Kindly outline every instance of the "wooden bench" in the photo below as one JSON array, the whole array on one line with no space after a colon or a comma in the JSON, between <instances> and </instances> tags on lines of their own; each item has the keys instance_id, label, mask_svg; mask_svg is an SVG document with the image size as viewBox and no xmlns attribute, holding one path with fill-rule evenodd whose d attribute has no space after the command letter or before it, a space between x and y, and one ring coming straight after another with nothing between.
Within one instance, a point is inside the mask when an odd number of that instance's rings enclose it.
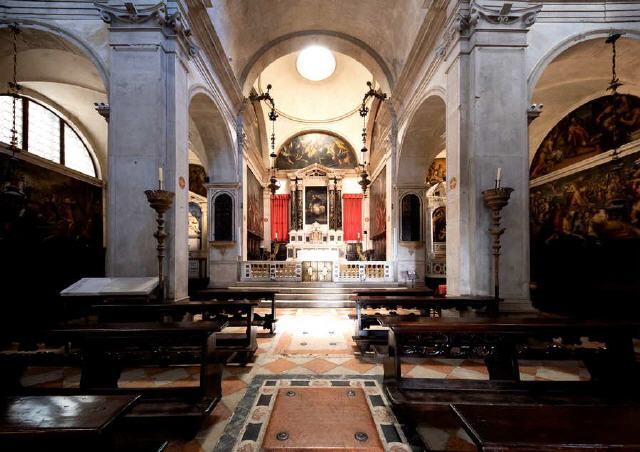
<instances>
[{"instance_id":1,"label":"wooden bench","mask_svg":"<svg viewBox=\"0 0 640 452\"><path fill-rule=\"evenodd\" d=\"M196 322L139 322L68 325L29 334L47 343L65 346L55 352L25 352L18 350L6 350L0 353L0 390L10 394L75 394L82 393L105 394L142 394L142 398L127 417L154 418L168 418L201 419L211 411L220 399L222 367L216 348L216 334L224 325L212 321ZM117 386L122 369L126 367L150 367L200 366L199 385L182 387L162 387L124 388ZM23 387L19 379L28 366L68 366L81 368L80 389Z\"/></svg>"},{"instance_id":2,"label":"wooden bench","mask_svg":"<svg viewBox=\"0 0 640 452\"><path fill-rule=\"evenodd\" d=\"M169 319L173 321L190 320L197 315L201 315L203 320L212 320L231 326L240 326L245 328L245 333L237 333L221 332L216 334L216 348L219 354L227 353L229 359L238 358L241 363L246 363L257 350L257 329L254 325L254 310L260 302L256 301L241 300L243 301L200 301L177 303L155 304L119 304L97 305L93 306L99 320L104 322L123 321L165 321Z\"/></svg>"},{"instance_id":3,"label":"wooden bench","mask_svg":"<svg viewBox=\"0 0 640 452\"><path fill-rule=\"evenodd\" d=\"M7 451L38 451L42 450L89 451L104 452L116 450L115 424L127 413L138 399L138 395L102 395L50 396L8 396L0 397L0 450ZM153 450L160 450L156 445Z\"/></svg>"},{"instance_id":4,"label":"wooden bench","mask_svg":"<svg viewBox=\"0 0 640 452\"><path fill-rule=\"evenodd\" d=\"M464 428L476 445L478 451L494 452L524 451L528 452L561 450L566 451L583 451L587 450L600 451L612 450L619 451L640 451L640 406L511 406L461 405L453 404L451 408Z\"/></svg>"},{"instance_id":5,"label":"wooden bench","mask_svg":"<svg viewBox=\"0 0 640 452\"><path fill-rule=\"evenodd\" d=\"M353 295L352 299L356 305L356 330L353 339L363 353L369 350L371 346L387 346L387 330L371 329L371 327L380 325L380 320L388 316L392 316L398 319L405 318L410 319L414 317L424 316L429 317L433 313L440 315L442 310L454 309L461 313L471 310L478 310L491 313L497 312L497 301L494 297L471 296L459 296L437 297L425 294L421 295L416 294L412 295ZM398 315L396 309L417 310L420 314ZM371 314L363 312L367 308L377 311ZM388 314L379 312L383 308L387 310Z\"/></svg>"},{"instance_id":6,"label":"wooden bench","mask_svg":"<svg viewBox=\"0 0 640 452\"><path fill-rule=\"evenodd\" d=\"M259 326L265 329L269 329L270 334L274 334L277 320L276 315L276 298L277 290L254 290L249 288L243 289L210 288L199 291L191 296L191 299L195 301L221 300L225 301L238 300L247 300L252 301L269 300L270 304L271 312L262 315L254 313L253 326Z\"/></svg>"},{"instance_id":7,"label":"wooden bench","mask_svg":"<svg viewBox=\"0 0 640 452\"><path fill-rule=\"evenodd\" d=\"M384 376L385 390L398 415L405 419L420 419L423 412L448 410L448 404L534 404L538 405L589 404L599 403L620 404L640 401L640 395L634 380L638 375L632 339L640 330L640 322L600 319L580 319L539 315L509 315L487 316L478 315L460 318L417 318L410 320L401 318L385 317L379 321L389 328L388 353L384 362ZM441 358L483 358L489 374L489 381L406 378L401 373L402 356L425 356ZM518 360L527 359L582 359L591 374L591 381L563 382L520 381ZM580 337L587 337L606 346L594 349L581 345ZM564 345L559 345L557 338L562 338Z\"/></svg>"}]
</instances>

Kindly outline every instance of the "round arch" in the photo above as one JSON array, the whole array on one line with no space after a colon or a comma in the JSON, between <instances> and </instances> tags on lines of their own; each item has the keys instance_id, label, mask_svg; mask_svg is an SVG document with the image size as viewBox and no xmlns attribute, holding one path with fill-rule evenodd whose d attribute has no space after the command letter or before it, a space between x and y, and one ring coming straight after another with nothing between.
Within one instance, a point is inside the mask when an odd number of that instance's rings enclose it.
<instances>
[{"instance_id":1,"label":"round arch","mask_svg":"<svg viewBox=\"0 0 640 452\"><path fill-rule=\"evenodd\" d=\"M237 178L237 165L235 147L233 138L222 113L208 90L201 86L195 86L190 92L189 107L190 127L194 127L202 145L201 150L195 145L193 150L203 161L211 182L235 182Z\"/></svg>"},{"instance_id":2,"label":"round arch","mask_svg":"<svg viewBox=\"0 0 640 452\"><path fill-rule=\"evenodd\" d=\"M443 136L446 130L446 105L442 90L432 90L424 99L414 111L404 130L398 155L398 164L396 168L396 179L398 186L405 185L421 185L425 183L426 173L431 163L438 153L442 151L444 145Z\"/></svg>"},{"instance_id":3,"label":"round arch","mask_svg":"<svg viewBox=\"0 0 640 452\"><path fill-rule=\"evenodd\" d=\"M391 71L382 58L376 51L364 42L354 37L344 33L322 30L305 30L284 35L262 46L250 59L241 72L239 79L244 94L248 95L259 74L271 63L281 57L300 50L307 46L312 44L325 46L335 51L346 55L356 60L369 70L385 92L390 92L395 82Z\"/></svg>"}]
</instances>

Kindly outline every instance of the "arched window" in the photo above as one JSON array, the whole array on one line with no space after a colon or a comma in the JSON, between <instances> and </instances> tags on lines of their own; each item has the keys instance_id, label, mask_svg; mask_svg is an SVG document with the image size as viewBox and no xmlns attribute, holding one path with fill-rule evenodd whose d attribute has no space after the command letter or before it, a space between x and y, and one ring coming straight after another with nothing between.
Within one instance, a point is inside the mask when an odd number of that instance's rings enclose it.
<instances>
[{"instance_id":1,"label":"arched window","mask_svg":"<svg viewBox=\"0 0 640 452\"><path fill-rule=\"evenodd\" d=\"M214 241L233 241L233 204L231 196L223 192L214 199Z\"/></svg>"},{"instance_id":2,"label":"arched window","mask_svg":"<svg viewBox=\"0 0 640 452\"><path fill-rule=\"evenodd\" d=\"M71 125L46 106L25 97L16 96L16 128L18 139L18 147L33 154L93 177L97 177L96 165L93 158L86 145L75 131ZM10 145L13 123L13 95L0 95L0 142Z\"/></svg>"},{"instance_id":3,"label":"arched window","mask_svg":"<svg viewBox=\"0 0 640 452\"><path fill-rule=\"evenodd\" d=\"M421 237L420 238L421 223L420 200L416 194L407 194L402 198L401 207L401 241L420 241Z\"/></svg>"}]
</instances>

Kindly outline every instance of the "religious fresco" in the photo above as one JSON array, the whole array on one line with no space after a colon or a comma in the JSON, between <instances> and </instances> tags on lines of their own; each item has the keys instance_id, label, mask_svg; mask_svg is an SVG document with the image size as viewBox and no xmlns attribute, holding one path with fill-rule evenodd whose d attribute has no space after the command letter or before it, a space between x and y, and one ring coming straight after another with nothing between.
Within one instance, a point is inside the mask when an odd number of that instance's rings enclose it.
<instances>
[{"instance_id":1,"label":"religious fresco","mask_svg":"<svg viewBox=\"0 0 640 452\"><path fill-rule=\"evenodd\" d=\"M277 157L275 163L276 168L283 170L301 169L313 164L319 164L329 168L348 169L354 168L358 162L355 154L352 148L346 141L341 138L331 134L322 132L311 132L295 136L283 144Z\"/></svg>"},{"instance_id":2,"label":"religious fresco","mask_svg":"<svg viewBox=\"0 0 640 452\"><path fill-rule=\"evenodd\" d=\"M204 167L200 165L196 164L189 164L189 190L192 192L205 197L207 196L207 190L204 184L206 183L206 173Z\"/></svg>"},{"instance_id":3,"label":"religious fresco","mask_svg":"<svg viewBox=\"0 0 640 452\"><path fill-rule=\"evenodd\" d=\"M446 243L446 212L445 207L439 207L433 211L432 216L432 226L433 234L432 239L434 243Z\"/></svg>"},{"instance_id":4,"label":"religious fresco","mask_svg":"<svg viewBox=\"0 0 640 452\"><path fill-rule=\"evenodd\" d=\"M604 96L584 104L563 118L547 135L540 145L531 164L530 177L533 179L573 164L579 161L610 150L614 148L614 130L616 135L617 147L640 138L640 98L632 95L621 95L617 96L615 110L611 100L611 96Z\"/></svg>"},{"instance_id":5,"label":"religious fresco","mask_svg":"<svg viewBox=\"0 0 640 452\"><path fill-rule=\"evenodd\" d=\"M103 199L101 186L25 161L20 161L20 174L24 179L25 191L28 195L26 206L18 212L11 213L5 206L0 207L0 256L8 258L0 260L0 281L5 301L20 299L20 303L5 303L5 317L15 323L23 319L33 325L54 320L62 312L56 302L59 292L82 277L104 277L103 218Z\"/></svg>"},{"instance_id":6,"label":"religious fresco","mask_svg":"<svg viewBox=\"0 0 640 452\"><path fill-rule=\"evenodd\" d=\"M370 203L371 233L371 237L374 238L386 232L386 167L384 167L377 177L372 183L370 187L370 194L371 198Z\"/></svg>"},{"instance_id":7,"label":"religious fresco","mask_svg":"<svg viewBox=\"0 0 640 452\"><path fill-rule=\"evenodd\" d=\"M426 181L427 185L432 186L442 182L446 180L446 158L436 158L431 165L427 172Z\"/></svg>"},{"instance_id":8,"label":"religious fresco","mask_svg":"<svg viewBox=\"0 0 640 452\"><path fill-rule=\"evenodd\" d=\"M319 224L327 224L327 187L305 187L305 224L309 225L317 222Z\"/></svg>"},{"instance_id":9,"label":"religious fresco","mask_svg":"<svg viewBox=\"0 0 640 452\"><path fill-rule=\"evenodd\" d=\"M531 273L531 278L536 289L532 294L541 309L554 310L560 307L570 310L584 310L598 307L604 295L608 302L624 300L635 300L640 289L640 262L637 258L640 254L640 153L635 153L616 162L607 161L603 164L530 189Z\"/></svg>"},{"instance_id":10,"label":"religious fresco","mask_svg":"<svg viewBox=\"0 0 640 452\"><path fill-rule=\"evenodd\" d=\"M247 207L246 211L247 221L247 230L251 233L262 239L264 235L263 230L263 189L258 180L251 170L247 169Z\"/></svg>"}]
</instances>

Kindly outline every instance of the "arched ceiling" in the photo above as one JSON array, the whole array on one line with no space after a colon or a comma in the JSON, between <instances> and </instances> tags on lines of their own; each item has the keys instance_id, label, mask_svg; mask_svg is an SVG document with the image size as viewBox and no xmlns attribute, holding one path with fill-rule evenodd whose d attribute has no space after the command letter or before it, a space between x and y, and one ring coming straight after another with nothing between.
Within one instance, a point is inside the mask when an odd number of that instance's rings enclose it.
<instances>
[{"instance_id":1,"label":"arched ceiling","mask_svg":"<svg viewBox=\"0 0 640 452\"><path fill-rule=\"evenodd\" d=\"M442 153L445 143L444 135L446 130L446 105L440 97L432 96L425 100L415 113L405 132L400 152L398 168L398 185L420 185L425 184L427 170L435 158Z\"/></svg>"},{"instance_id":2,"label":"arched ceiling","mask_svg":"<svg viewBox=\"0 0 640 452\"><path fill-rule=\"evenodd\" d=\"M51 33L31 28L21 28L17 40L18 57L17 80L25 89L24 94L48 104L76 126L95 153L104 176L106 172L107 150L107 122L95 111L94 102L107 102L106 88L98 68L82 51L66 40ZM7 81L12 79L13 63L13 39L11 31L3 27L0 31L0 80ZM0 91L6 92L7 87L6 83L0 83Z\"/></svg>"},{"instance_id":3,"label":"arched ceiling","mask_svg":"<svg viewBox=\"0 0 640 452\"><path fill-rule=\"evenodd\" d=\"M340 0L304 1L294 0L252 1L248 0L219 0L209 10L209 14L238 80L244 84L243 74L247 74L260 56L268 51L270 44L275 45L284 37L293 39L306 33L309 40L313 43L313 30L318 31L317 35L329 35L340 36L352 41L362 49L366 48L370 58L379 57L393 79L397 79L405 63L417 34L427 12L424 0ZM361 58L345 48L341 50L364 63L365 57ZM273 55L272 61L283 54ZM248 83L253 84L252 80L247 79Z\"/></svg>"},{"instance_id":4,"label":"arched ceiling","mask_svg":"<svg viewBox=\"0 0 640 452\"><path fill-rule=\"evenodd\" d=\"M276 139L275 148L277 152L283 142L292 136L306 130L328 130L345 138L354 148L359 149L361 142L362 120L357 111L367 87L366 82L372 79L372 74L362 65L348 56L335 52L336 68L333 74L324 80L315 82L303 78L296 69L296 62L299 51L280 58L268 66L262 73L253 88L258 92L266 91L266 85L270 83L273 87L271 93L276 103L276 108L282 112L276 122ZM271 135L271 123L268 119L269 107L263 103L262 108L268 135ZM327 119L341 117L348 113L352 114L337 121L323 122ZM270 152L265 148L265 153Z\"/></svg>"},{"instance_id":5,"label":"arched ceiling","mask_svg":"<svg viewBox=\"0 0 640 452\"><path fill-rule=\"evenodd\" d=\"M605 43L605 39L593 39L576 44L561 54L549 64L542 74L535 88L532 99L533 103L542 103L544 107L540 116L529 126L529 161L531 161L540 144L549 131L566 115L584 103L607 94L606 89L611 79L611 45ZM623 85L618 92L640 95L640 41L623 37L617 43L617 74Z\"/></svg>"}]
</instances>

